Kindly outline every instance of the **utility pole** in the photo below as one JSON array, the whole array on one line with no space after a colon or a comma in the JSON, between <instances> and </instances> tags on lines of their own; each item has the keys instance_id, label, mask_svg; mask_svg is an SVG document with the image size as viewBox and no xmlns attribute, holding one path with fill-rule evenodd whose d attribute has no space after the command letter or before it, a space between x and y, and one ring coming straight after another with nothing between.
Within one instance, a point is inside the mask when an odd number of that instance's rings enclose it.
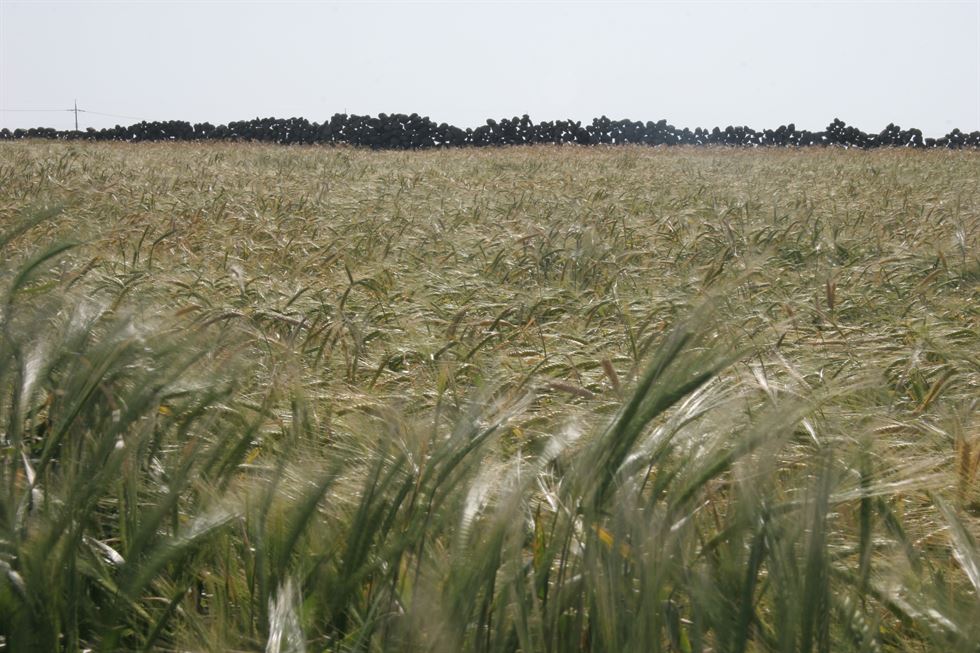
<instances>
[{"instance_id":1,"label":"utility pole","mask_svg":"<svg viewBox=\"0 0 980 653\"><path fill-rule=\"evenodd\" d=\"M78 116L77 99L75 99L74 104L75 127L75 132L79 131L78 122Z\"/></svg>"}]
</instances>

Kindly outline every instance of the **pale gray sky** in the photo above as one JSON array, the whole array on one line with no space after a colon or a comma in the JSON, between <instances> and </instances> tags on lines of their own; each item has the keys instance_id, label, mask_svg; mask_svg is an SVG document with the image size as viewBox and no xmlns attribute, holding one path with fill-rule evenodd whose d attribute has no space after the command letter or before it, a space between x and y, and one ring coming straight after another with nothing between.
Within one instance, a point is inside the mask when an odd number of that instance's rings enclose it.
<instances>
[{"instance_id":1,"label":"pale gray sky","mask_svg":"<svg viewBox=\"0 0 980 653\"><path fill-rule=\"evenodd\" d=\"M416 112L463 127L482 125L485 119L527 114L536 121L569 118L587 121L597 116L667 121L690 128L746 124L759 130L795 121L798 127L820 131L835 117L871 133L891 122L922 129L927 136L942 136L955 126L965 131L980 130L980 0L949 2L515 2L125 2L0 0L0 127L73 126L71 113L11 111L68 108L76 97L81 108L124 117L81 114L81 128L135 123L134 118L224 122L261 116L302 116L321 122L334 113Z\"/></svg>"}]
</instances>

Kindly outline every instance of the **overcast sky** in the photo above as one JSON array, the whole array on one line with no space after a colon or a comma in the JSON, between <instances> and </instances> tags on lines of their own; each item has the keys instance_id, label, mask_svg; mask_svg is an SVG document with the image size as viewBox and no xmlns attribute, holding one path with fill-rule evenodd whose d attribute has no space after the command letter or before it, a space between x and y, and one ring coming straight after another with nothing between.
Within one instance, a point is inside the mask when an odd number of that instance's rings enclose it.
<instances>
[{"instance_id":1,"label":"overcast sky","mask_svg":"<svg viewBox=\"0 0 980 653\"><path fill-rule=\"evenodd\" d=\"M72 128L74 116L66 111L28 112L66 109L77 98L79 108L115 115L80 114L80 128L162 119L220 122L262 116L304 116L319 123L335 113L415 112L463 127L481 125L486 119L528 114L536 121L570 118L588 121L597 116L668 121L679 127L746 125L759 129L795 122L798 127L820 131L836 116L864 130L878 132L889 122L922 129L927 136L941 136L956 126L965 131L980 130L980 0L949 2L479 2L125 2L0 0L0 126Z\"/></svg>"}]
</instances>

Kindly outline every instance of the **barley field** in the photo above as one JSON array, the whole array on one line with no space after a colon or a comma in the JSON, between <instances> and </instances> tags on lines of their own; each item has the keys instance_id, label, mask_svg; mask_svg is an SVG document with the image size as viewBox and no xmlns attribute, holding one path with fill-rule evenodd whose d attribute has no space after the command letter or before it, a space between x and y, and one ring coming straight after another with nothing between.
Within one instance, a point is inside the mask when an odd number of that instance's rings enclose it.
<instances>
[{"instance_id":1,"label":"barley field","mask_svg":"<svg viewBox=\"0 0 980 653\"><path fill-rule=\"evenodd\" d=\"M280 651L587 652L908 651L977 652L980 636L980 153L963 151L527 147L407 152L236 144L95 144L18 141L0 143L0 651Z\"/></svg>"}]
</instances>

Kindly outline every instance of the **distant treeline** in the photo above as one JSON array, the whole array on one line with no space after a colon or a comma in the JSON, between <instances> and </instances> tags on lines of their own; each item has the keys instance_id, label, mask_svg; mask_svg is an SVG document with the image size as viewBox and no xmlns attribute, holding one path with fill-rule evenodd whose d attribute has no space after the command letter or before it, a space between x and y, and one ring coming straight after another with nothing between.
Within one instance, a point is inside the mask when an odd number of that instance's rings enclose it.
<instances>
[{"instance_id":1,"label":"distant treeline","mask_svg":"<svg viewBox=\"0 0 980 653\"><path fill-rule=\"evenodd\" d=\"M141 122L133 125L80 131L43 128L0 130L0 139L38 138L68 140L114 141L252 141L285 144L344 144L375 149L423 149L443 147L491 146L533 144L574 144L717 145L746 147L785 146L845 146L865 149L880 147L943 148L980 148L980 130L967 134L955 129L942 138L924 138L920 129L904 129L890 123L882 132L867 134L836 119L823 131L815 132L797 129L794 124L758 131L745 126L707 129L678 128L664 120L643 122L627 120L612 120L604 116L584 125L579 121L563 120L535 123L526 115L509 119L489 120L481 127L464 129L412 113L371 116L337 114L324 123L311 122L304 118L259 118L220 125L174 121Z\"/></svg>"}]
</instances>

